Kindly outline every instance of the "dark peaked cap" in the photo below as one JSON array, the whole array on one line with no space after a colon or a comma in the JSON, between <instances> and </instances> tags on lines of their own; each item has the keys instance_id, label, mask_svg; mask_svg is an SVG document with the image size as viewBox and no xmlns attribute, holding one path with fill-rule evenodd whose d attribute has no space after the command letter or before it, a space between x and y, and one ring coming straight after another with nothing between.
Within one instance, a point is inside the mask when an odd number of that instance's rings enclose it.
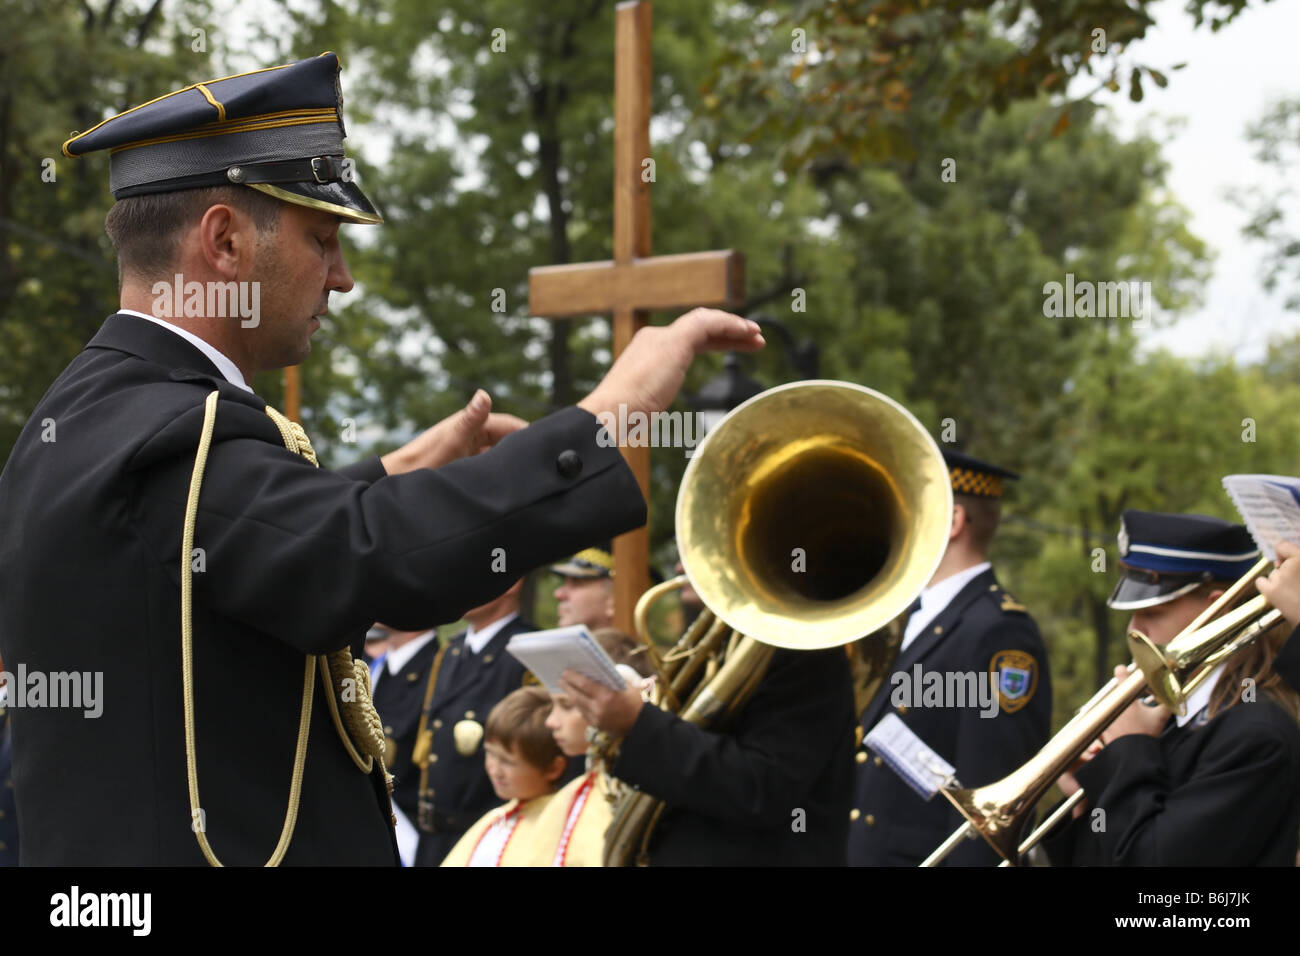
<instances>
[{"instance_id":1,"label":"dark peaked cap","mask_svg":"<svg viewBox=\"0 0 1300 956\"><path fill-rule=\"evenodd\" d=\"M970 455L944 447L942 453L945 461L949 468L953 491L979 497L1002 498L1004 489L1004 481L1019 479L1017 473L981 460Z\"/></svg>"},{"instance_id":2,"label":"dark peaked cap","mask_svg":"<svg viewBox=\"0 0 1300 956\"><path fill-rule=\"evenodd\" d=\"M339 58L331 52L285 65L198 83L129 109L66 141L62 152L70 158L105 149L110 151L110 187L115 198L222 185L245 185L288 202L330 212L352 222L379 223L383 218L352 179L350 164L344 164L342 101Z\"/></svg>"}]
</instances>

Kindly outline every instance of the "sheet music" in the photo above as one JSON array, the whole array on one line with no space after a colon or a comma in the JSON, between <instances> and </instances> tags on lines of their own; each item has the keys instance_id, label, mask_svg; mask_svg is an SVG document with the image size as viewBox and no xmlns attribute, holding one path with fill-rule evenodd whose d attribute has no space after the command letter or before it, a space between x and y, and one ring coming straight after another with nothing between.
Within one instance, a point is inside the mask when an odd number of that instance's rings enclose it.
<instances>
[{"instance_id":1,"label":"sheet music","mask_svg":"<svg viewBox=\"0 0 1300 956\"><path fill-rule=\"evenodd\" d=\"M570 668L614 690L624 690L627 684L611 659L595 640L585 626L577 625L516 635L507 642L507 651L527 667L552 694L562 693L559 683L563 671Z\"/></svg>"},{"instance_id":2,"label":"sheet music","mask_svg":"<svg viewBox=\"0 0 1300 956\"><path fill-rule=\"evenodd\" d=\"M1282 540L1287 540L1300 545L1300 480L1291 477L1271 475L1231 475L1223 478L1223 486L1233 501L1258 546L1270 561L1276 561L1276 544Z\"/></svg>"},{"instance_id":3,"label":"sheet music","mask_svg":"<svg viewBox=\"0 0 1300 956\"><path fill-rule=\"evenodd\" d=\"M883 758L902 779L925 800L929 800L943 787L956 784L955 769L920 739L896 714L890 713L880 720L865 737L864 743Z\"/></svg>"}]
</instances>

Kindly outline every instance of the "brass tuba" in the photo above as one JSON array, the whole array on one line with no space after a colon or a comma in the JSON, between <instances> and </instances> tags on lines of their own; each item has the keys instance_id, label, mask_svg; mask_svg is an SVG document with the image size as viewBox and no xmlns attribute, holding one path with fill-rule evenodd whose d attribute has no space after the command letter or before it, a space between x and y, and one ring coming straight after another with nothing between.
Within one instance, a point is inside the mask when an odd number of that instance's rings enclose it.
<instances>
[{"instance_id":1,"label":"brass tuba","mask_svg":"<svg viewBox=\"0 0 1300 956\"><path fill-rule=\"evenodd\" d=\"M904 407L873 390L842 381L813 380L772 388L737 407L708 434L687 467L677 498L676 531L685 574L645 592L636 609L636 630L650 651L658 675L655 704L701 726L721 726L744 705L763 677L775 648L820 649L848 644L877 631L904 612L929 581L945 550L952 511L949 472L933 439ZM606 840L604 864L610 866L644 863L650 837L665 805L642 790L628 790L618 799ZM649 608L657 599L689 582L707 608L666 655L656 657L646 624Z\"/></svg>"}]
</instances>

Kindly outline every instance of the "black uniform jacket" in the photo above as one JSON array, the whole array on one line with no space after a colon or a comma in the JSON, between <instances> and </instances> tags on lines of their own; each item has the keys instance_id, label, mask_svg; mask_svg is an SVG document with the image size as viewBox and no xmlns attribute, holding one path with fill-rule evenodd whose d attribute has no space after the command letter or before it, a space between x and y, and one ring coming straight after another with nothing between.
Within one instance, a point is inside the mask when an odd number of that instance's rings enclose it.
<instances>
[{"instance_id":1,"label":"black uniform jacket","mask_svg":"<svg viewBox=\"0 0 1300 956\"><path fill-rule=\"evenodd\" d=\"M1161 737L1133 733L1114 740L1074 774L1087 795L1088 811L1058 826L1043 843L1054 866L1294 866L1300 832L1300 724L1265 693L1254 701L1239 703L1202 724L1194 720L1179 728L1172 719Z\"/></svg>"},{"instance_id":2,"label":"black uniform jacket","mask_svg":"<svg viewBox=\"0 0 1300 956\"><path fill-rule=\"evenodd\" d=\"M74 708L11 708L22 860L26 864L203 864L191 826L183 726L179 569L183 518L206 395L218 388L221 398L199 506L195 541L205 569L194 575L194 696L200 800L208 838L223 863L261 865L271 856L285 819L303 691L304 657L351 645L359 657L365 629L376 620L407 631L450 620L496 596L505 585L492 564L504 547L511 573L521 573L644 522L644 501L617 448L599 447L597 421L583 409L567 408L505 439L493 450L440 468L389 477L376 457L340 472L318 469L286 449L261 400L224 380L201 353L179 337L137 316L113 315L42 397L0 478L0 647L7 669L103 672L103 714L91 720ZM286 864L392 864L397 859L390 812L376 773L364 776L345 752L317 684L296 826Z\"/></svg>"},{"instance_id":3,"label":"black uniform jacket","mask_svg":"<svg viewBox=\"0 0 1300 956\"><path fill-rule=\"evenodd\" d=\"M8 708L0 707L0 867L18 866L19 851L16 809L12 776L12 745Z\"/></svg>"},{"instance_id":4,"label":"black uniform jacket","mask_svg":"<svg viewBox=\"0 0 1300 956\"><path fill-rule=\"evenodd\" d=\"M1274 669L1293 690L1300 692L1300 636L1300 628L1297 628L1284 643L1274 662Z\"/></svg>"},{"instance_id":5,"label":"black uniform jacket","mask_svg":"<svg viewBox=\"0 0 1300 956\"><path fill-rule=\"evenodd\" d=\"M957 779L965 788L997 781L1036 753L1050 736L1051 688L1044 645L1034 621L999 585L991 569L974 577L896 659L890 678L884 681L861 718L862 733L867 733L891 710L939 756L954 766ZM964 821L941 793L925 801L879 757L862 744L855 755L856 781L848 854L850 866L916 866ZM897 691L915 684L918 663L922 674L936 673L945 678L948 672L988 673L1000 654L1007 651L1026 656L1010 658L1023 664L1032 657L1035 673L1029 689L1013 702L1014 712L1000 700L997 716L984 717L978 703L966 702L966 706L914 706L899 692L900 706L893 702ZM964 842L946 861L947 866L995 865L1001 858L980 839ZM894 679L903 674L908 684Z\"/></svg>"},{"instance_id":6,"label":"black uniform jacket","mask_svg":"<svg viewBox=\"0 0 1300 956\"><path fill-rule=\"evenodd\" d=\"M670 808L661 821L650 848L651 865L843 865L851 782L850 756L853 743L853 696L847 658L842 647L815 651L776 650L764 679L725 733L705 730L657 708L646 705L623 743L612 770L614 776L667 802Z\"/></svg>"},{"instance_id":7,"label":"black uniform jacket","mask_svg":"<svg viewBox=\"0 0 1300 956\"><path fill-rule=\"evenodd\" d=\"M385 665L373 688L373 701L382 721L385 735L392 756L386 759L387 770L394 776L393 800L414 824L418 791L418 769L411 762L426 684L432 664L441 646L435 633L396 674L388 673Z\"/></svg>"},{"instance_id":8,"label":"black uniform jacket","mask_svg":"<svg viewBox=\"0 0 1300 956\"><path fill-rule=\"evenodd\" d=\"M485 725L489 711L504 697L522 686L527 669L505 650L507 642L515 635L536 630L536 626L517 617L501 628L477 655L467 646L465 632L454 637L449 643L440 666L427 724L433 735L427 783L432 793L434 832L421 832L416 858L416 866L437 866L469 827L485 813L503 802L495 793L486 772L482 739L473 753L464 756L457 751L452 731L460 720L472 720Z\"/></svg>"}]
</instances>

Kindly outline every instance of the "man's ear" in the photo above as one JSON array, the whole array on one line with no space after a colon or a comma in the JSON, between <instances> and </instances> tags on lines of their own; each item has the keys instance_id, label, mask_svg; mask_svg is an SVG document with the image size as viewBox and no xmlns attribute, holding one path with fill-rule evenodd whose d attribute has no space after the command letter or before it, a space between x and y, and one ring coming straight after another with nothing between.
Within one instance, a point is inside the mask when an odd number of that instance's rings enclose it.
<instances>
[{"instance_id":1,"label":"man's ear","mask_svg":"<svg viewBox=\"0 0 1300 956\"><path fill-rule=\"evenodd\" d=\"M251 260L258 236L256 226L250 217L229 205L218 203L207 208L197 227L200 253L208 267L228 281L238 278L242 266L246 271Z\"/></svg>"},{"instance_id":2,"label":"man's ear","mask_svg":"<svg viewBox=\"0 0 1300 956\"><path fill-rule=\"evenodd\" d=\"M958 503L954 503L949 538L950 542L956 540L963 532L966 528L968 523L967 515L964 506Z\"/></svg>"}]
</instances>

